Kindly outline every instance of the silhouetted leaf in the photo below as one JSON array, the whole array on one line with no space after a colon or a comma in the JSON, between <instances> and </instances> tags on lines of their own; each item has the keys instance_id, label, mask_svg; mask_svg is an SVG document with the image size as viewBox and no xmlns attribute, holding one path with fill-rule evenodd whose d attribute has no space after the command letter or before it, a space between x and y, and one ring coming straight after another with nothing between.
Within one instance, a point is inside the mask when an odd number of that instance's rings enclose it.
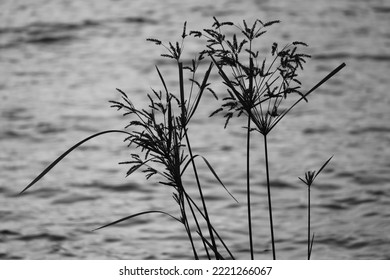
<instances>
[{"instance_id":1,"label":"silhouetted leaf","mask_svg":"<svg viewBox=\"0 0 390 280\"><path fill-rule=\"evenodd\" d=\"M182 223L182 221L168 213L163 211L156 210L152 210L150 211L146 211L134 214L121 219L115 221L100 227L93 230L94 231L96 231L122 222L136 217L139 216L151 213L160 213L166 215L179 222Z\"/></svg>"},{"instance_id":2,"label":"silhouetted leaf","mask_svg":"<svg viewBox=\"0 0 390 280\"><path fill-rule=\"evenodd\" d=\"M317 173L315 175L313 179L314 180L322 171L330 161L333 157L332 155L321 167Z\"/></svg>"},{"instance_id":3,"label":"silhouetted leaf","mask_svg":"<svg viewBox=\"0 0 390 280\"><path fill-rule=\"evenodd\" d=\"M99 136L104 134L113 133L120 133L129 134L128 132L120 130L106 130L108 131L103 131L92 135L79 142L74 145L55 160L46 168L30 183L19 193L21 194L25 192L25 191L31 187L36 183L43 177L54 167L64 158L75 149L91 139Z\"/></svg>"},{"instance_id":4,"label":"silhouetted leaf","mask_svg":"<svg viewBox=\"0 0 390 280\"><path fill-rule=\"evenodd\" d=\"M238 203L237 199L232 195L226 187L218 176L217 174L209 162L202 156L202 158L208 167L211 172L217 180L224 188L233 199Z\"/></svg>"}]
</instances>

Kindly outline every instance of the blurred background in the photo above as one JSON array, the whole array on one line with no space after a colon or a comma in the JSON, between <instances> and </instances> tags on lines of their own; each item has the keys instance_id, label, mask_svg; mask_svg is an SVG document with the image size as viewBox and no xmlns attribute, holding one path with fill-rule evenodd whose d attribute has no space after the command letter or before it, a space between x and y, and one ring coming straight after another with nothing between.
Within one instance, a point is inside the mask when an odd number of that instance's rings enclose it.
<instances>
[{"instance_id":1,"label":"blurred background","mask_svg":"<svg viewBox=\"0 0 390 280\"><path fill-rule=\"evenodd\" d=\"M0 259L192 259L192 252L182 225L164 216L150 215L96 232L91 230L104 224L143 210L163 210L179 217L179 210L172 198L172 189L158 185L157 180L146 181L140 172L125 178L127 168L117 162L128 160L131 152L123 141L123 135L106 135L92 140L71 154L26 194L18 196L19 192L54 159L76 142L94 133L109 129L122 129L129 121L109 106L108 100L119 100L120 96L115 88L123 89L138 107L146 106L146 94L151 92L150 87L162 89L154 66L158 65L172 90L177 92L177 71L173 63L159 56L163 50L144 39L151 37L173 42L180 39L183 23L187 21L187 30L199 30L212 26L212 17L237 23L259 19L266 21L278 19L281 23L270 28L264 39L264 50L270 49L273 41L283 45L296 40L309 43L308 53L312 55L301 77L304 89L308 89L344 61L348 66L309 97L309 104L301 103L270 135L270 156L277 255L278 259L306 259L306 188L298 179L305 171L318 169L330 156L335 155L324 172L317 178L312 190L312 230L315 234L312 259L390 259L390 94L390 2L378 0L288 0L140 1L109 0L95 1L1 0L0 5ZM208 159L232 193L242 203L236 204L218 184L205 166L201 166L201 176L213 222L237 258L249 259L245 198L245 120L236 120L224 131L222 117L207 118L221 103L206 95L190 130L194 150ZM253 209L256 259L271 259L262 139L254 134L252 159ZM200 41L188 39L184 50L189 58L202 48ZM223 95L223 86L216 84L214 88L218 94ZM193 180L187 180L188 188L195 187Z\"/></svg>"}]
</instances>

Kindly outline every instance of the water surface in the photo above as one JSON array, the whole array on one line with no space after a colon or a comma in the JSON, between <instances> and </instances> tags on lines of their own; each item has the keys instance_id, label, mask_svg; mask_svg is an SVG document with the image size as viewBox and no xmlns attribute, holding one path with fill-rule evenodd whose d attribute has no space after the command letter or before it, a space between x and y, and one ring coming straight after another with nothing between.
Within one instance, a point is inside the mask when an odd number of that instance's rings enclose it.
<instances>
[{"instance_id":1,"label":"water surface","mask_svg":"<svg viewBox=\"0 0 390 280\"><path fill-rule=\"evenodd\" d=\"M307 170L318 168L330 155L335 157L313 187L312 230L316 233L312 259L386 259L390 257L390 174L389 77L390 69L390 5L383 1L311 1L305 0L285 1L172 1L18 1L4 0L0 5L0 259L192 259L190 245L181 225L164 216L152 215L138 218L129 223L95 232L90 231L103 224L143 210L158 209L180 216L172 196L172 189L158 185L155 180L146 181L140 172L125 179L126 167L116 164L130 157L122 135L108 135L91 141L68 157L29 192L22 196L17 195L40 171L72 144L94 133L108 129L120 129L127 124L120 114L109 108L108 100L119 100L115 87L124 90L138 106L144 106L151 86L161 88L154 66L158 64L173 89L177 78L175 66L160 58L161 49L144 40L150 37L173 41L180 38L183 21L187 21L189 30L210 27L213 17L237 22L259 18L265 21L279 19L283 22L272 28L264 41L264 50L274 42L304 41L309 44L309 52L313 57L306 66L302 79L306 90L344 61L348 65L337 76L311 96L309 104L301 104L270 134L271 175L273 179L274 217L278 254L280 259L304 259L306 255L306 189L297 178ZM216 226L238 258L249 259L245 201L245 141L244 120L235 120L227 130L223 129L223 118L206 118L220 104L207 96L199 110L190 132L195 151L207 157L235 197L243 203L237 204L219 187L205 166L200 167L212 218ZM256 258L271 259L265 185L262 138L258 136L253 139L253 205ZM201 47L197 41L191 41L184 47L189 56ZM187 179L188 188L195 188L194 181ZM215 88L223 94L221 85Z\"/></svg>"}]
</instances>

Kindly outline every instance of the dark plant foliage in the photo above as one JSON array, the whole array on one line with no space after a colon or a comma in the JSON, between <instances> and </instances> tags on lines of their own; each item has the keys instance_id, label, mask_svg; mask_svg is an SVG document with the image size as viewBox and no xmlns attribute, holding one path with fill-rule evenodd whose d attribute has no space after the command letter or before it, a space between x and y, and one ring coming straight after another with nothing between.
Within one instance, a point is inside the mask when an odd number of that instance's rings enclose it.
<instances>
[{"instance_id":1,"label":"dark plant foliage","mask_svg":"<svg viewBox=\"0 0 390 280\"><path fill-rule=\"evenodd\" d=\"M226 119L225 128L233 116L249 115L255 125L254 129L263 134L268 134L274 126L278 119L282 117L281 106L284 100L291 94L295 93L307 100L301 90L301 82L298 76L310 56L300 49L308 45L304 43L296 41L280 47L278 43L274 42L268 54L262 54L256 48L257 41L267 32L267 28L280 22L276 21L264 22L257 20L250 26L244 19L242 26L227 22L220 22L214 17L213 29L205 29L201 32L191 32L197 36L202 36L206 37L207 47L206 52L217 66L223 82L227 87L227 94L221 107L211 114L212 116L224 110ZM225 26L231 27L227 30L221 28ZM233 34L229 38L227 34Z\"/></svg>"},{"instance_id":2,"label":"dark plant foliage","mask_svg":"<svg viewBox=\"0 0 390 280\"><path fill-rule=\"evenodd\" d=\"M197 37L204 37L206 41L206 48L203 52L208 54L217 67L223 83L226 87L227 96L223 98L223 104L210 115L213 116L224 111L225 127L234 116L246 115L248 119L247 132L247 195L248 221L251 257L254 258L253 249L251 222L250 189L250 165L249 161L250 151L250 131L256 131L263 135L265 152L265 168L267 183L267 193L272 247L273 259L276 259L276 255L272 208L272 203L268 154L268 135L279 122L302 100L308 101L307 96L324 83L344 67L344 63L331 72L309 91L304 94L301 88L302 83L299 78L299 74L303 69L307 59L311 57L305 51L307 44L298 40L281 46L277 42L273 43L268 54L261 54L256 44L267 31L268 27L281 22L277 20L266 22L255 20L251 26L244 20L240 26L230 22L221 22L214 16L214 22L211 29L205 29L201 32L195 31L190 33ZM296 96L295 102L289 101L292 94ZM253 122L254 128L250 127Z\"/></svg>"},{"instance_id":3,"label":"dark plant foliage","mask_svg":"<svg viewBox=\"0 0 390 280\"><path fill-rule=\"evenodd\" d=\"M126 139L129 145L140 149L142 156L137 153L131 154L131 160L121 163L131 165L127 176L142 167L147 179L158 174L166 179L159 183L173 187L176 191L173 196L180 207L182 215L181 219L184 223L193 248L195 259L197 254L192 238L190 228L186 214L186 203L190 210L196 224L198 234L201 238L208 258L210 258L209 249L214 253L216 258L220 259L222 255L218 252L215 235L223 245L224 243L211 224L196 165L194 160L199 155L194 155L191 148L190 141L187 133L190 121L199 106L202 97L206 89L215 96L214 92L210 89L208 81L213 64L210 63L201 80L197 80L197 71L201 62L204 58L204 54L200 53L196 58L192 59L190 65L183 65L181 58L184 48L184 40L187 36L186 29L186 23L184 23L181 42L174 43L170 42L166 44L159 40L151 38L147 40L164 47L167 52L162 54L162 56L175 61L177 65L179 75L178 84L179 91L176 95L170 92L158 67L156 69L163 86L164 90L160 91L152 90L154 95L148 95L149 103L149 110L137 109L122 90L122 102L111 101L113 107L125 111L124 115L133 118L125 128L131 129L130 134ZM184 188L182 181L182 175L190 163L193 168L201 200L203 211L199 207L188 195ZM208 242L199 224L196 212L206 221L210 242ZM205 158L201 157L218 182L227 190L211 165ZM186 91L184 76L185 69L189 75L189 91ZM225 244L224 246L233 258Z\"/></svg>"},{"instance_id":4,"label":"dark plant foliage","mask_svg":"<svg viewBox=\"0 0 390 280\"><path fill-rule=\"evenodd\" d=\"M101 229L147 214L163 214L182 224L189 240L195 259L199 259L202 253L209 259L235 258L228 246L213 225L208 209L196 162L200 158L218 183L233 197L208 160L192 150L188 132L191 126L191 120L199 107L204 94L211 94L218 100L217 94L210 86L210 78L213 68L217 69L220 78L226 89L221 105L210 116L224 114L225 128L233 117L245 115L247 119L247 193L248 231L251 259L254 259L254 252L251 211L250 168L250 139L252 131L257 131L263 136L265 153L265 169L267 181L267 193L273 258L276 259L275 241L272 211L267 136L280 121L302 100L308 101L307 97L344 67L344 63L340 65L309 90L303 93L299 75L310 55L305 53L306 43L295 41L281 46L275 41L266 54L261 53L257 43L272 25L279 24L278 20L266 22L257 19L250 25L244 20L240 26L230 22L221 22L215 18L211 28L187 32L187 25L185 21L179 41L166 43L158 39L150 38L146 40L163 48L165 52L160 55L171 61L178 71L178 77L174 91L168 89L163 74L156 65L156 71L161 83L162 90L152 89L151 93L147 94L148 108L137 108L124 91L117 89L121 95L121 101L110 101L112 107L122 112L127 121L124 130L109 130L96 133L75 144L56 159L22 190L22 194L34 185L72 151L91 139L109 133L120 133L126 136L124 140L131 151L128 160L119 163L129 166L126 177L137 171L144 172L146 179L156 178L160 184L172 188L174 201L179 205L180 218L161 210L147 210L132 214L97 228ZM205 38L205 49L201 51L186 65L181 61L188 35L200 39ZM304 179L298 178L308 186L308 259L310 259L314 238L310 236L310 188L316 178L329 162L331 158L317 172L313 171L306 172ZM199 196L198 200L192 198L183 182L183 175L191 167ZM208 58L210 63L204 63Z\"/></svg>"}]
</instances>

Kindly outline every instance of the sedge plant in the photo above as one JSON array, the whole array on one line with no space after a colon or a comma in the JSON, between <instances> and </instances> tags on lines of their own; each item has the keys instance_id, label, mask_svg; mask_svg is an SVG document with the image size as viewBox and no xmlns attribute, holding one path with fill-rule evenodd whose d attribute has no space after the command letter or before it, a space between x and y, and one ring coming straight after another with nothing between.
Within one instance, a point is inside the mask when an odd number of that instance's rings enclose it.
<instances>
[{"instance_id":1,"label":"sedge plant","mask_svg":"<svg viewBox=\"0 0 390 280\"><path fill-rule=\"evenodd\" d=\"M35 184L66 156L79 146L93 138L108 133L122 133L126 135L125 141L129 148L135 148L138 152L130 153L130 160L124 161L119 164L130 164L126 177L138 170L142 170L148 180L158 174L162 179L158 183L174 188L173 198L179 207L180 213L179 218L160 210L149 210L133 214L102 226L96 229L102 229L139 216L152 213L162 213L182 223L189 239L195 260L200 258L192 229L190 215L195 224L196 233L200 238L208 259L212 259L210 250L216 259L224 259L217 246L218 241L233 260L233 255L226 244L211 223L195 162L195 158L201 158L219 183L228 191L215 171L206 158L193 153L188 134L189 124L198 107L205 90L209 85L208 81L213 64L209 64L200 82L197 81L196 73L203 58L202 54L191 61L190 65L184 65L180 58L184 48L184 40L187 36L185 22L181 42L164 44L158 39L146 39L162 46L169 52L161 55L166 58L174 60L178 70L177 94L172 93L168 88L162 73L156 65L156 69L164 90L152 90L153 94L147 94L149 105L148 109L137 109L124 91L117 89L122 94L122 101L110 101L113 108L124 111L123 116L130 118L128 125L122 130L114 130L104 131L93 135L79 142L62 154L29 184L23 189L22 194ZM182 178L189 165L192 165L201 200L201 206L191 197L184 186ZM190 73L188 92L185 88L184 69ZM206 230L203 229L199 218L206 222Z\"/></svg>"},{"instance_id":2,"label":"sedge plant","mask_svg":"<svg viewBox=\"0 0 390 280\"><path fill-rule=\"evenodd\" d=\"M344 67L344 63L339 66L308 91L303 93L301 87L302 83L299 79L299 73L310 56L300 49L307 47L307 43L296 41L287 44L281 47L275 41L270 49L270 58L261 56L259 51L256 47L256 42L267 32L267 28L280 22L278 21L263 22L257 19L251 26L244 20L242 25L237 25L231 22L220 22L214 16L214 23L211 29L205 29L201 32L196 30L192 33L198 37L205 37L207 41L207 49L205 50L217 67L220 76L227 89L227 97L223 98L224 102L211 116L225 110L225 128L233 116L247 115L247 133L246 150L247 164L246 168L247 180L247 203L249 242L251 259L254 259L254 254L252 230L250 176L250 131L255 131L262 135L265 154L265 167L268 205L269 219L273 259L276 259L276 254L270 178L268 135L283 118L302 100L308 101L306 97L324 83ZM286 100L294 94L298 97L295 102L291 102L285 107Z\"/></svg>"},{"instance_id":3,"label":"sedge plant","mask_svg":"<svg viewBox=\"0 0 390 280\"><path fill-rule=\"evenodd\" d=\"M168 88L162 72L156 65L156 70L162 85L162 90L152 89L152 93L146 95L149 104L147 108L137 108L125 92L117 88L122 97L121 101L111 101L111 106L123 112L123 117L130 119L123 130L108 130L94 134L75 144L56 159L22 190L22 194L34 185L72 151L91 139L109 133L119 133L127 136L124 140L131 150L130 159L119 163L130 165L126 177L137 171L142 171L148 179L158 176L160 185L168 186L173 189L173 198L179 208L179 218L162 210L147 210L127 216L97 228L102 229L142 215L157 213L167 215L183 225L195 259L200 259L201 255L196 240L199 239L203 250L208 259L224 259L227 252L229 258L234 259L234 256L212 223L197 166L196 159L201 159L220 185L233 197L206 158L195 153L192 148L189 133L192 118L199 107L205 93L211 93L216 97L209 80L213 69L217 68L218 74L227 89L227 95L223 100L223 105L210 115L224 111L227 125L232 117L246 115L246 190L250 259L255 259L253 241L250 174L252 170L250 164L250 154L251 132L257 132L262 136L264 145L266 182L269 219L273 259L276 259L276 254L270 176L268 138L270 133L281 120L302 100L308 101L307 97L344 67L344 63L337 67L312 88L304 93L298 75L309 56L302 50L307 46L304 42L295 41L281 47L275 42L270 49L270 58L261 56L256 44L270 26L280 21L263 22L257 19L251 26L244 20L242 26L229 22L220 22L214 17L214 23L210 29L187 32L185 22L181 38L178 42L165 43L152 37L146 40L161 46L166 51L161 56L172 61L177 73L174 90ZM207 38L206 48L187 64L182 58L184 42L188 35ZM330 158L317 173L306 173L306 180L300 179L309 186L308 235L308 257L309 259L314 238L310 240L310 186L316 177L328 163ZM188 187L184 185L183 176L191 165L200 202L191 197ZM199 70L206 64L203 74L199 76ZM206 55L212 60L208 63L204 63Z\"/></svg>"},{"instance_id":4,"label":"sedge plant","mask_svg":"<svg viewBox=\"0 0 390 280\"><path fill-rule=\"evenodd\" d=\"M323 165L322 165L318 171L309 171L305 172L305 178L298 177L307 187L308 190L307 194L308 204L307 210L308 210L307 216L308 214L308 223L307 230L308 228L307 237L307 256L308 260L310 260L314 239L314 232L312 236L311 235L311 186L313 185L314 181L316 178L322 171L327 165L333 157L332 155Z\"/></svg>"},{"instance_id":5,"label":"sedge plant","mask_svg":"<svg viewBox=\"0 0 390 280\"><path fill-rule=\"evenodd\" d=\"M195 162L195 157L192 150L190 140L188 134L188 124L198 107L200 100L206 89L209 85L208 80L213 64L214 63L210 63L202 81L198 82L196 79L196 72L200 63L204 57L204 53L200 53L197 59L193 59L190 65L183 66L183 62L181 60L181 56L183 52L184 44L184 40L188 35L186 29L186 21L183 28L181 43L177 42L174 44L170 42L166 45L160 40L152 38L146 40L153 42L157 45L161 45L167 51L161 55L173 60L177 66L179 77L179 104L181 117L179 118L189 155L202 205L213 251L215 251L217 247L208 212L207 207ZM190 74L189 82L191 83L189 88L188 99L185 98L184 70L188 70ZM210 170L222 185L224 186L209 163L203 158ZM160 72L158 73L164 85L165 92L168 92L166 85ZM194 88L199 89L194 98ZM208 254L207 250L205 246L207 255ZM218 258L216 253L216 258Z\"/></svg>"}]
</instances>

